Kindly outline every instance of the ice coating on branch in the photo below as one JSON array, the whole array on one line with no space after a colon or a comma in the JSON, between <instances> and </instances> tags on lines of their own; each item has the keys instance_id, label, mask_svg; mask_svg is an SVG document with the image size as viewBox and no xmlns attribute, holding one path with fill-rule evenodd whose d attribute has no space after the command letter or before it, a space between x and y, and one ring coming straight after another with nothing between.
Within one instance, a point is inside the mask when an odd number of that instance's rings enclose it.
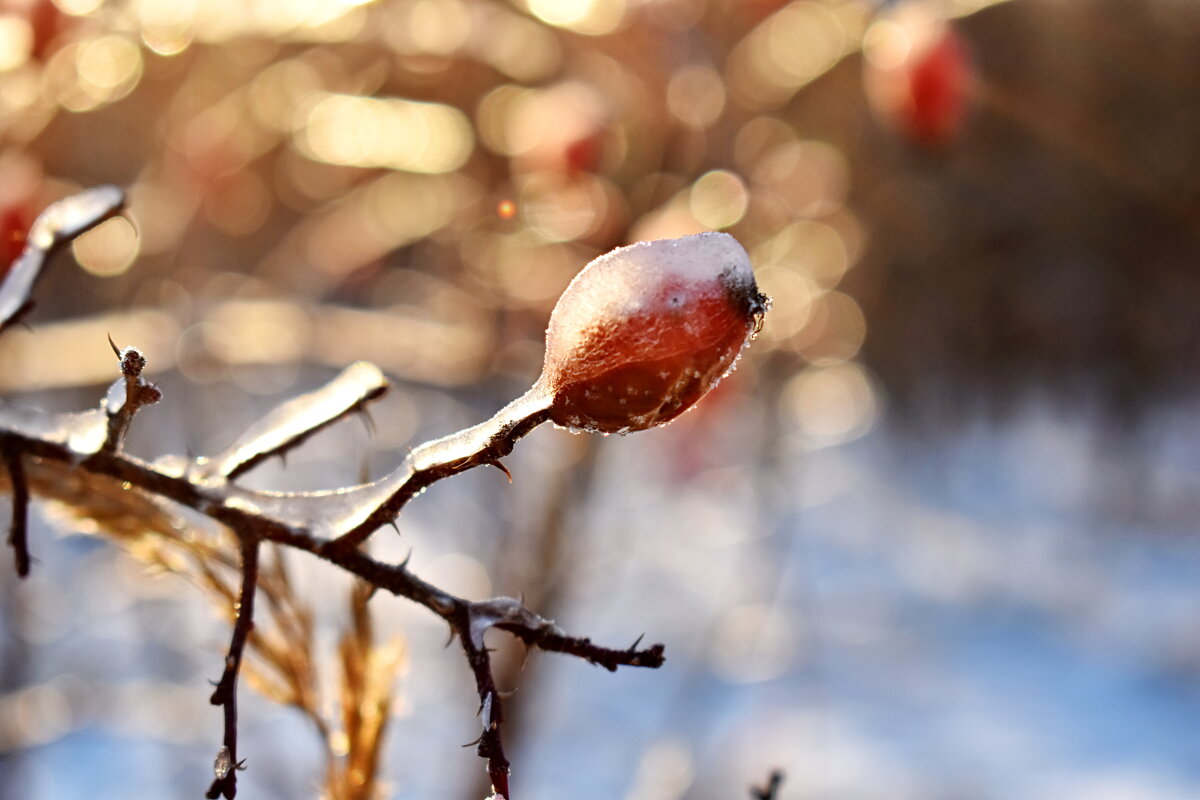
<instances>
[{"instance_id":1,"label":"ice coating on branch","mask_svg":"<svg viewBox=\"0 0 1200 800\"><path fill-rule=\"evenodd\" d=\"M99 186L60 200L46 208L36 219L29 232L24 250L0 282L0 330L9 325L29 304L33 288L40 276L48 254L55 247L75 237L117 213L124 203L124 192L116 186Z\"/></svg>"},{"instance_id":2,"label":"ice coating on branch","mask_svg":"<svg viewBox=\"0 0 1200 800\"><path fill-rule=\"evenodd\" d=\"M83 412L55 413L0 403L0 425L17 434L63 445L79 456L84 457L94 454L103 446L107 435L108 416L103 409L95 409Z\"/></svg>"},{"instance_id":3,"label":"ice coating on branch","mask_svg":"<svg viewBox=\"0 0 1200 800\"><path fill-rule=\"evenodd\" d=\"M741 350L759 329L768 300L758 292L747 253L733 237L722 233L705 233L678 239L638 243L612 251L590 262L569 285L551 315L544 368L538 386L553 394L552 421L567 428L608 433L640 430L666 423L691 406L729 372Z\"/></svg>"},{"instance_id":4,"label":"ice coating on branch","mask_svg":"<svg viewBox=\"0 0 1200 800\"><path fill-rule=\"evenodd\" d=\"M336 378L317 390L297 397L281 405L241 434L234 443L219 454L198 462L198 473L209 478L217 476L234 477L272 454L285 452L313 434L382 395L388 389L388 382L377 366L364 362L356 362L341 372Z\"/></svg>"},{"instance_id":5,"label":"ice coating on branch","mask_svg":"<svg viewBox=\"0 0 1200 800\"><path fill-rule=\"evenodd\" d=\"M247 513L270 517L294 528L307 530L320 539L333 540L361 526L373 512L404 486L412 475L412 468L406 461L398 469L374 482L336 490L290 493L246 490L235 486L227 486L224 490L224 505Z\"/></svg>"},{"instance_id":6,"label":"ice coating on branch","mask_svg":"<svg viewBox=\"0 0 1200 800\"><path fill-rule=\"evenodd\" d=\"M489 629L499 624L513 624L530 631L548 630L552 632L561 633L552 620L544 619L526 608L520 601L514 598L501 596L470 604L469 637L474 647L481 650L484 646L484 636Z\"/></svg>"}]
</instances>

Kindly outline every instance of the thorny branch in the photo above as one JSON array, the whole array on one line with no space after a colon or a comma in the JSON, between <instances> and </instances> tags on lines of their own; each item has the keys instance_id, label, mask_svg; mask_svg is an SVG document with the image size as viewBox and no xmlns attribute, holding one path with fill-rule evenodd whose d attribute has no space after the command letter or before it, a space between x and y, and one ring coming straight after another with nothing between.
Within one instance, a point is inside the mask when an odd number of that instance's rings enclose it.
<instances>
[{"instance_id":1,"label":"thorny branch","mask_svg":"<svg viewBox=\"0 0 1200 800\"><path fill-rule=\"evenodd\" d=\"M122 377L111 387L99 410L69 414L53 414L0 405L0 445L14 486L14 511L10 539L16 551L18 572L28 569L24 519L29 489L23 459L111 479L155 497L168 499L220 522L236 536L240 544L242 581L233 631L223 674L210 700L224 710L225 730L207 797L235 797L237 772L245 763L238 760L236 688L242 656L251 631L260 546L267 541L312 554L382 589L420 604L443 618L459 641L477 683L483 728L477 751L486 760L496 794L509 799L508 764L501 741L502 704L494 682L484 635L493 627L509 632L531 647L575 656L613 671L620 666L661 667L664 647L609 649L567 634L514 599L501 597L476 603L449 593L411 574L406 563L390 564L373 559L359 547L379 526L393 521L408 501L434 482L484 464L499 465L518 440L548 418L548 399L531 391L484 423L416 448L395 471L376 482L336 490L290 494L248 491L231 481L272 455L282 455L317 431L360 409L386 391L386 381L373 365L354 364L323 388L285 403L257 423L224 452L211 458L163 457L150 464L124 452L121 444L137 410L160 399L159 391L140 377L146 361L134 347L117 351ZM31 305L29 294L45 260L53 249L120 210L124 195L114 187L100 187L52 205L34 224L25 252L0 286L0 332Z\"/></svg>"},{"instance_id":2,"label":"thorny branch","mask_svg":"<svg viewBox=\"0 0 1200 800\"><path fill-rule=\"evenodd\" d=\"M242 561L242 580L239 599L235 608L236 619L223 674L210 699L211 704L224 707L224 727L223 744L214 768L215 778L205 797L214 799L222 795L230 800L236 796L236 773L245 765L237 759L237 681L245 647L253 626L253 608L258 579L259 540L248 532L239 536Z\"/></svg>"}]
</instances>

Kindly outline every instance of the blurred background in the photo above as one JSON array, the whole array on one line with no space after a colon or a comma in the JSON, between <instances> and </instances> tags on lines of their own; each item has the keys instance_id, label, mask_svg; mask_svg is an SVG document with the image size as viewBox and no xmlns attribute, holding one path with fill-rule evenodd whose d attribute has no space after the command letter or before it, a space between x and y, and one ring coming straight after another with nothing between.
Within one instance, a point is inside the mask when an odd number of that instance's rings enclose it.
<instances>
[{"instance_id":1,"label":"blurred background","mask_svg":"<svg viewBox=\"0 0 1200 800\"><path fill-rule=\"evenodd\" d=\"M138 416L129 447L138 456L214 453L280 400L315 387L357 358L380 364L396 386L374 409L375 434L349 420L244 479L257 488L314 490L383 475L412 445L483 419L537 378L549 309L574 273L594 255L630 241L725 229L745 244L774 310L735 374L697 408L667 428L616 440L537 430L507 460L516 482L489 469L437 485L372 541L373 552L469 598L512 594L571 631L619 647L645 635L668 646L663 670L608 673L568 658L501 650L514 793L521 800L739 798L777 766L788 773L781 798L1186 800L1200 797L1200 417L1195 410L1200 331L1200 6L1190 0L954 0L879 4L849 0L3 0L0 4L0 262L13 259L37 211L75 188L111 181L130 189L130 211L80 239L42 282L30 327L0 339L0 389L12 401L59 410L90 407L116 370L106 337L142 348L166 400ZM29 580L0 569L0 798L200 797L209 782L222 719L206 701L228 637L228 621L186 580L146 566L145 552L106 542L99 528L47 503L37 506ZM461 657L433 616L391 597L372 600L377 639L400 655L376 794L391 798L484 798L484 765L465 744L477 737L477 699ZM317 797L326 753L345 753L345 734L243 688L244 798ZM345 576L297 557L291 581L314 618L315 708L336 718L338 636L348 623Z\"/></svg>"}]
</instances>

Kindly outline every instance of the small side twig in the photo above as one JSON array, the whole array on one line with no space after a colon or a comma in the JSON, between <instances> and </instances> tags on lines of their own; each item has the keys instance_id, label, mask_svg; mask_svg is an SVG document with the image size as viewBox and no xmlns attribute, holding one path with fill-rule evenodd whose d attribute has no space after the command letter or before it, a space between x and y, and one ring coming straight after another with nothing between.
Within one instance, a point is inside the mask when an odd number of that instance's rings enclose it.
<instances>
[{"instance_id":1,"label":"small side twig","mask_svg":"<svg viewBox=\"0 0 1200 800\"><path fill-rule=\"evenodd\" d=\"M214 766L215 778L205 796L211 800L222 796L229 800L233 800L236 794L237 772L244 767L244 761L238 761L237 736L237 680L246 643L253 626L253 608L258 576L259 538L244 533L240 536L242 561L242 585L236 610L237 617L225 662L224 672L210 699L210 703L224 708L224 730L223 745Z\"/></svg>"},{"instance_id":2,"label":"small side twig","mask_svg":"<svg viewBox=\"0 0 1200 800\"><path fill-rule=\"evenodd\" d=\"M779 790L782 785L784 777L784 773L777 769L772 771L766 784L762 788L752 787L750 792L752 800L777 800Z\"/></svg>"},{"instance_id":3,"label":"small side twig","mask_svg":"<svg viewBox=\"0 0 1200 800\"><path fill-rule=\"evenodd\" d=\"M482 725L482 733L475 743L477 754L487 761L488 774L495 794L505 798L510 798L509 779L510 763L504 751L501 730L503 719L503 704L495 683L488 649L469 635L462 635L463 630L470 629L471 623L470 606L465 606L462 614L458 615L458 623L450 623L459 636L463 651L475 680L477 692L480 699L480 717Z\"/></svg>"},{"instance_id":4,"label":"small side twig","mask_svg":"<svg viewBox=\"0 0 1200 800\"><path fill-rule=\"evenodd\" d=\"M403 464L379 482L383 495L371 513L336 538L337 547L349 549L357 548L378 528L393 521L407 502L435 482L485 464L496 466L512 481L512 475L501 463L501 459L511 453L517 441L550 418L549 407L552 398L535 388L507 405L487 421L445 437L421 445L412 451Z\"/></svg>"},{"instance_id":5,"label":"small side twig","mask_svg":"<svg viewBox=\"0 0 1200 800\"><path fill-rule=\"evenodd\" d=\"M108 416L107 434L102 448L104 452L117 452L121 450L126 435L134 417L142 407L157 403L162 397L161 390L141 377L147 360L136 347L118 348L110 336L109 343L118 358L122 376L109 389L105 399L105 410Z\"/></svg>"},{"instance_id":6,"label":"small side twig","mask_svg":"<svg viewBox=\"0 0 1200 800\"><path fill-rule=\"evenodd\" d=\"M220 476L232 481L274 455L282 455L325 428L354 413L367 414L367 405L383 396L390 386L387 380L375 365L364 362L356 362L342 371L337 377L319 389L292 399L273 410L246 431L222 453L198 461L199 472L206 477Z\"/></svg>"},{"instance_id":7,"label":"small side twig","mask_svg":"<svg viewBox=\"0 0 1200 800\"><path fill-rule=\"evenodd\" d=\"M660 668L665 662L665 648L661 643L642 650L636 649L640 639L627 649L613 649L597 645L586 637L569 637L558 632L531 630L527 628L500 624L495 627L506 630L521 640L528 646L551 652L557 652L577 657L604 668L613 673L620 666L631 666L651 668Z\"/></svg>"},{"instance_id":8,"label":"small side twig","mask_svg":"<svg viewBox=\"0 0 1200 800\"><path fill-rule=\"evenodd\" d=\"M12 483L12 515L9 536L9 542L14 551L16 573L23 579L30 573L30 556L27 539L28 523L29 489L21 453L15 448L7 445L2 448L4 461Z\"/></svg>"}]
</instances>

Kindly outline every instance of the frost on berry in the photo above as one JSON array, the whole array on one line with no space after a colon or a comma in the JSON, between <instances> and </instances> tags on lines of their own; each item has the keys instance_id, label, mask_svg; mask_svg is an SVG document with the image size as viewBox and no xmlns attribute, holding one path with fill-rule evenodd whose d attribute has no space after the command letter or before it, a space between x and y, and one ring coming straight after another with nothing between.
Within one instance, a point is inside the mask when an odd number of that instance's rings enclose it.
<instances>
[{"instance_id":1,"label":"frost on berry","mask_svg":"<svg viewBox=\"0 0 1200 800\"><path fill-rule=\"evenodd\" d=\"M747 253L733 237L720 233L705 233L678 239L638 243L612 251L590 262L569 285L550 316L544 367L538 386L552 395L551 420L573 430L613 433L641 430L668 422L693 405L731 370L740 352L759 329L768 300L758 292Z\"/></svg>"}]
</instances>

